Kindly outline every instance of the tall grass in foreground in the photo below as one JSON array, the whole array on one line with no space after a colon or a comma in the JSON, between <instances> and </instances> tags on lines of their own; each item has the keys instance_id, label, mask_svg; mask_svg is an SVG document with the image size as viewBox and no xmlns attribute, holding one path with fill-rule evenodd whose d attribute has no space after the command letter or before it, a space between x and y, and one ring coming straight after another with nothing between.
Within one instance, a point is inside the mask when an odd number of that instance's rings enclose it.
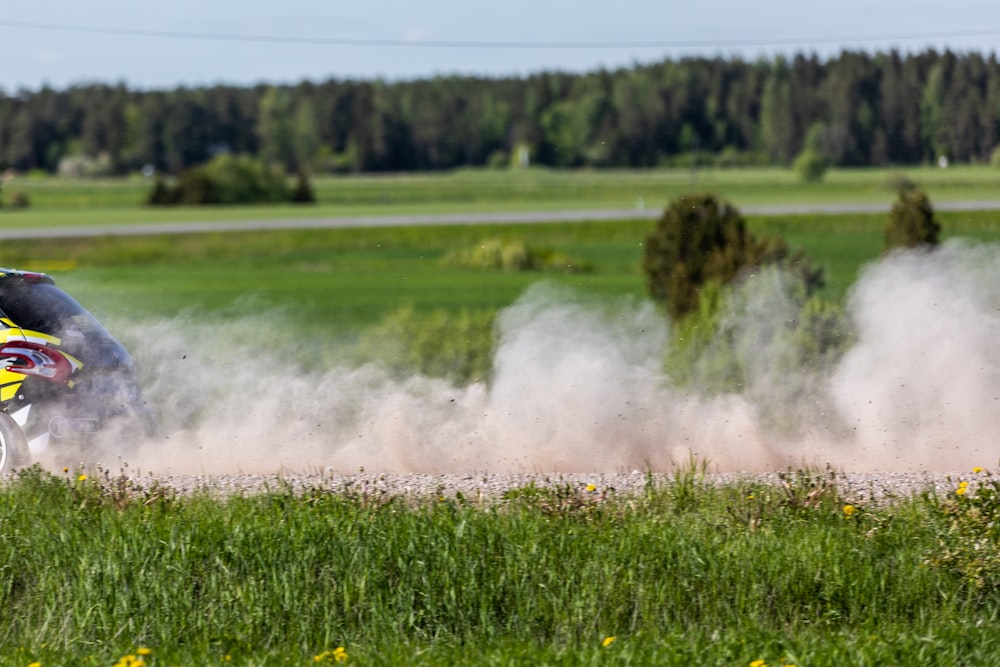
<instances>
[{"instance_id":1,"label":"tall grass in foreground","mask_svg":"<svg viewBox=\"0 0 1000 667\"><path fill-rule=\"evenodd\" d=\"M955 509L976 496L969 488L943 500L926 493L868 507L842 495L834 475L790 473L781 485L750 481L713 486L692 470L628 496L592 486L521 487L495 500L450 497L407 499L347 488L298 491L281 486L265 492L219 498L205 492L182 496L154 485L142 490L124 478L59 478L31 469L0 490L0 663L105 665L141 646L151 648L146 664L282 664L308 664L341 646L355 664L748 664L758 658L772 664L997 664L1000 658L997 590L973 579L958 561L936 559L946 549L963 548L962 523L954 521Z\"/></svg>"}]
</instances>

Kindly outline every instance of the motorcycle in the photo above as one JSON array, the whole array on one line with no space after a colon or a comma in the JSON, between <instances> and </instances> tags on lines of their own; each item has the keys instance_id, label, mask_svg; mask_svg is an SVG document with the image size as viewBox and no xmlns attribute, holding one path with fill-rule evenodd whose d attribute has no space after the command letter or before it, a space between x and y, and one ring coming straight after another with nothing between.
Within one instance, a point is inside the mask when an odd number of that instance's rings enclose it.
<instances>
[{"instance_id":1,"label":"motorcycle","mask_svg":"<svg viewBox=\"0 0 1000 667\"><path fill-rule=\"evenodd\" d=\"M48 274L0 268L0 476L29 465L50 447L64 448L67 453L73 452L93 441L100 434L112 431L125 437L150 435L153 430L153 417L135 379L134 362L125 347L90 313L58 286Z\"/></svg>"}]
</instances>

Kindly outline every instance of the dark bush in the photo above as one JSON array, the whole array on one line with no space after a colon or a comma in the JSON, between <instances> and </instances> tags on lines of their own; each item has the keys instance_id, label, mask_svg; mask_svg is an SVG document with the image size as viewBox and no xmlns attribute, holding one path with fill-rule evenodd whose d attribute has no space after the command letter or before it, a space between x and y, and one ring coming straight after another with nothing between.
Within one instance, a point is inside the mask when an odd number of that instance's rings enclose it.
<instances>
[{"instance_id":1,"label":"dark bush","mask_svg":"<svg viewBox=\"0 0 1000 667\"><path fill-rule=\"evenodd\" d=\"M307 173L301 169L297 175L296 184L292 192L291 199L292 203L315 203L316 198Z\"/></svg>"},{"instance_id":2,"label":"dark bush","mask_svg":"<svg viewBox=\"0 0 1000 667\"><path fill-rule=\"evenodd\" d=\"M933 247L938 246L941 227L935 216L933 207L926 193L919 189L904 189L899 191L897 201L893 204L884 233L884 249L886 253L898 248Z\"/></svg>"},{"instance_id":3,"label":"dark bush","mask_svg":"<svg viewBox=\"0 0 1000 667\"><path fill-rule=\"evenodd\" d=\"M7 203L7 207L13 209L22 209L30 207L30 199L27 193L22 190L10 190L9 197Z\"/></svg>"},{"instance_id":4,"label":"dark bush","mask_svg":"<svg viewBox=\"0 0 1000 667\"><path fill-rule=\"evenodd\" d=\"M295 196L305 197L313 195L307 179L301 178L296 190L290 190L284 172L267 167L262 161L246 156L221 155L206 164L184 170L177 179L176 185L172 188L159 178L147 198L147 203L154 205L186 204L191 205L276 203L296 201Z\"/></svg>"},{"instance_id":5,"label":"dark bush","mask_svg":"<svg viewBox=\"0 0 1000 667\"><path fill-rule=\"evenodd\" d=\"M291 196L284 171L270 168L261 160L246 156L220 155L204 166L208 178L215 186L218 203L227 204L277 203L290 201Z\"/></svg>"},{"instance_id":6,"label":"dark bush","mask_svg":"<svg viewBox=\"0 0 1000 667\"><path fill-rule=\"evenodd\" d=\"M193 167L182 172L178 180L176 197L178 203L188 205L216 204L221 203L219 192L221 188L214 180L205 167Z\"/></svg>"},{"instance_id":7,"label":"dark bush","mask_svg":"<svg viewBox=\"0 0 1000 667\"><path fill-rule=\"evenodd\" d=\"M161 176L157 176L152 188L146 198L146 204L153 206L173 205L178 203L177 198L178 193L177 189L170 187L165 180Z\"/></svg>"},{"instance_id":8,"label":"dark bush","mask_svg":"<svg viewBox=\"0 0 1000 667\"><path fill-rule=\"evenodd\" d=\"M799 276L810 292L823 285L822 271L813 267L801 252L792 253L781 238L758 240L748 229L745 221L737 209L724 202L720 203L713 194L683 195L670 203L657 223L656 229L646 239L642 264L649 294L656 300L662 301L671 317L678 320L698 308L700 289L710 283L727 284L748 268L763 264L777 264L789 269Z\"/></svg>"}]
</instances>

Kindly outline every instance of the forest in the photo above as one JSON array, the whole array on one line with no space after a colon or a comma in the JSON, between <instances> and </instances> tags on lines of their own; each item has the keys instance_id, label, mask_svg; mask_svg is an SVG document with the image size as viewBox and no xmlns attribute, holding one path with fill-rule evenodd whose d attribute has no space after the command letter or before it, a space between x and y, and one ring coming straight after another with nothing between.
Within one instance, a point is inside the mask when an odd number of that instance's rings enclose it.
<instances>
[{"instance_id":1,"label":"forest","mask_svg":"<svg viewBox=\"0 0 1000 667\"><path fill-rule=\"evenodd\" d=\"M552 71L519 78L449 76L410 81L358 80L303 81L295 85L216 86L137 91L123 84L85 83L63 89L0 91L0 170L92 176L125 174L145 169L174 174L223 154L250 155L291 170L323 173L424 171L527 163L553 167L611 167L787 165L808 149L832 166L907 165L934 163L944 157L956 163L989 163L1000 138L1000 66L995 55L930 51L917 53L844 51L828 59L808 54L752 61L735 58L685 58L619 69L576 74Z\"/></svg>"}]
</instances>

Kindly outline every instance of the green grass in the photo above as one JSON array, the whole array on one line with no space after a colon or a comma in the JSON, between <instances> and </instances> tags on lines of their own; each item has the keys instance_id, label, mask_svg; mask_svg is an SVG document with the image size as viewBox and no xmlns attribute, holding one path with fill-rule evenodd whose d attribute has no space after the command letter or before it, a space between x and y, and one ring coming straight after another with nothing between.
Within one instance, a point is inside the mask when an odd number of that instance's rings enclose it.
<instances>
[{"instance_id":1,"label":"green grass","mask_svg":"<svg viewBox=\"0 0 1000 667\"><path fill-rule=\"evenodd\" d=\"M280 486L262 494L221 501L202 493L183 498L159 489L140 490L119 478L57 479L36 471L0 489L0 594L6 613L0 619L0 665L108 665L142 645L153 648L148 665L226 664L251 665L312 664L322 652L344 645L351 664L482 665L700 664L743 665L762 659L769 665L980 665L1000 663L996 557L989 559L988 585L978 587L968 574L984 562L977 544L996 554L998 537L978 506L964 523L942 501L917 496L883 506L865 506L814 475L794 476L786 488L747 483L715 488L691 471L635 497L619 497L611 489L523 488L495 506L456 497L414 503L340 487L299 493ZM3 242L0 265L73 260L78 268L57 273L57 280L103 319L172 318L185 311L220 319L273 308L294 327L325 339L382 324L410 303L417 313L478 313L505 307L537 280L557 281L598 297L645 297L638 261L650 220L593 223L393 228ZM781 234L827 270L829 299L843 299L863 265L879 256L885 215L752 217L754 231ZM489 237L518 238L581 258L596 266L592 274L492 273L456 268L439 261L449 251ZM32 193L37 209L0 214L0 225L127 221L148 213L127 203L133 183L81 189L82 204L43 180ZM780 201L786 194L819 200L821 192L792 184L785 172L732 173L734 192ZM922 179L940 178L940 196L987 198L993 171L921 171ZM1000 239L1000 213L942 213L945 236ZM871 173L835 172L821 188L842 186L842 196L883 196ZM466 194L486 190L492 174L464 173L440 177L438 198L451 186ZM166 218L245 217L246 211L163 211ZM579 182L579 198L604 207L601 185ZM409 176L369 180L401 194L410 192ZM457 193L444 202L399 206L468 209ZM565 197L564 174L543 174L547 188ZM502 205L544 208L541 196ZM395 205L375 203L356 209L384 213ZM859 508L849 519L842 508L848 502ZM430 177L413 177L416 193ZM689 174L673 173L678 189Z\"/></svg>"},{"instance_id":2,"label":"green grass","mask_svg":"<svg viewBox=\"0 0 1000 667\"><path fill-rule=\"evenodd\" d=\"M638 268L639 244L649 223L622 222L549 225L527 228L522 226L390 228L190 235L178 237L106 238L65 241L8 241L0 251L0 262L9 265L41 265L51 261L75 260L79 268L56 276L96 310L113 313L117 308L144 315L168 316L186 308L211 311L227 307L250 293L263 305L290 307L320 328L350 329L374 323L385 313L408 303L424 312L433 310L492 309L509 305L531 283L545 278L608 294L641 294L642 284ZM525 238L533 245L550 245L593 262L599 269L593 274L567 275L533 272L487 272L449 266L441 260L450 249L465 247L490 236Z\"/></svg>"},{"instance_id":3,"label":"green grass","mask_svg":"<svg viewBox=\"0 0 1000 667\"><path fill-rule=\"evenodd\" d=\"M662 209L672 198L692 190L710 190L740 206L773 204L890 203L894 197L893 185L902 175L926 189L934 201L989 200L997 198L1000 170L984 167L955 167L944 170L927 167L892 169L833 169L822 183L802 183L791 169L630 170L572 171L534 169L526 171L461 170L447 173L315 177L314 185L319 205L199 208L148 208L140 205L151 184L142 178L71 180L56 178L17 178L5 184L7 190L23 190L31 198L31 209L0 214L0 227L98 225L111 225L152 222L253 219L541 210L634 209L641 201L648 211Z\"/></svg>"},{"instance_id":4,"label":"green grass","mask_svg":"<svg viewBox=\"0 0 1000 667\"><path fill-rule=\"evenodd\" d=\"M48 262L74 260L79 268L55 275L86 304L100 313L128 312L141 316L169 316L188 308L207 313L227 308L248 295L255 295L259 307L289 307L296 317L321 329L351 330L370 325L402 305L411 305L420 312L495 309L511 304L533 281L550 280L598 295L644 297L644 282L639 268L642 241L655 224L651 221L614 221L606 222L322 230L5 242L0 249L0 265L47 267ZM803 247L814 262L826 269L826 297L841 300L858 276L859 269L880 255L885 215L823 215L750 218L751 227L760 234L781 234L793 247ZM447 265L440 260L450 251L493 237L523 239L534 246L550 246L595 265L595 272L585 274L478 271ZM987 241L1000 239L1000 215L993 212L941 213L945 237L961 236Z\"/></svg>"},{"instance_id":5,"label":"green grass","mask_svg":"<svg viewBox=\"0 0 1000 667\"><path fill-rule=\"evenodd\" d=\"M182 497L155 486L145 490L111 475L80 481L31 471L1 490L0 593L6 613L0 623L0 653L6 664L104 665L142 645L153 649L150 664L214 664L229 656L239 665L310 664L321 652L344 646L351 664L709 664L746 665L759 658L773 665L914 664L928 665L995 664L1000 658L1000 643L994 631L1000 603L993 590L971 585L953 568L934 564L934 556L962 534L949 534L947 506L929 496L911 496L887 505L865 505L842 494L835 474L789 473L783 486L749 480L716 487L691 470L649 485L643 495L618 497L612 488L524 487L490 503L456 496L409 501L347 486L296 491L280 486L267 492L221 500L202 493Z\"/></svg>"}]
</instances>

